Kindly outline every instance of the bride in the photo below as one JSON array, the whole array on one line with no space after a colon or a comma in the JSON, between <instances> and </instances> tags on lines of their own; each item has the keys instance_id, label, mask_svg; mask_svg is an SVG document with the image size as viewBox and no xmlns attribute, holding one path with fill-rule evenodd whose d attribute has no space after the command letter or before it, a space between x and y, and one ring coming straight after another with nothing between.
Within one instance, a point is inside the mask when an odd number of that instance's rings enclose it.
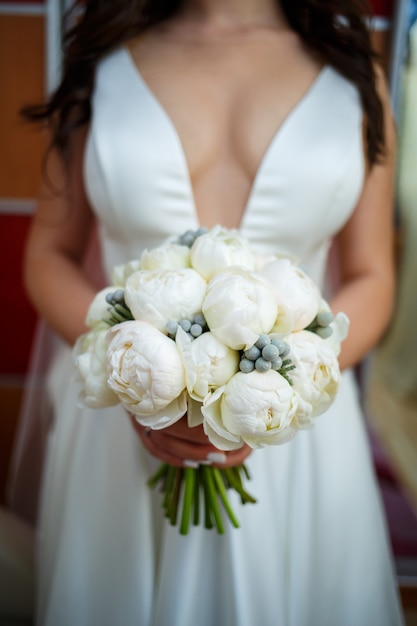
<instances>
[{"instance_id":1,"label":"bride","mask_svg":"<svg viewBox=\"0 0 417 626\"><path fill-rule=\"evenodd\" d=\"M38 624L45 626L160 626L189 625L372 626L394 626L402 623L387 536L352 369L377 342L388 324L393 296L391 207L394 133L385 85L371 55L367 33L356 1L282 0L78 0L67 36L62 84L45 104L25 109L29 120L47 121L52 136L45 182L26 248L26 283L31 299L44 319L69 345L52 363L49 383L55 405L55 420L49 439L42 493L38 554ZM199 428L189 429L184 420L164 431L144 432L119 406L95 411L79 406L70 347L85 329L84 318L96 291L81 268L92 227L97 221L106 276L116 264L124 263L178 232L218 224L239 230L260 253L288 252L297 256L315 281L324 287L330 244L335 245L338 281L331 300L333 311L346 311L352 327L339 358L344 378L335 404L311 430L300 432L290 444L251 452L248 447L222 454L210 445ZM245 508L234 502L242 528L228 528L223 536L196 526L184 538L161 517L159 494L147 489L146 480L161 459L174 464L210 460L223 467L247 461L258 504Z\"/></svg>"}]
</instances>

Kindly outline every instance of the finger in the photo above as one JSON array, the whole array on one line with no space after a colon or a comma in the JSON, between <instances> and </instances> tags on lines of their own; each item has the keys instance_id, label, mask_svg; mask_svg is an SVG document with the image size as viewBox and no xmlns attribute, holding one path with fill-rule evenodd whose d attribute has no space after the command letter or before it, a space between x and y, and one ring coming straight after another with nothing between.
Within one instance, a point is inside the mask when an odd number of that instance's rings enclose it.
<instances>
[{"instance_id":1,"label":"finger","mask_svg":"<svg viewBox=\"0 0 417 626\"><path fill-rule=\"evenodd\" d=\"M166 453L180 458L202 462L206 461L210 461L210 455L215 455L220 452L207 440L202 444L172 436L169 432L165 432L169 429L165 429L160 431L152 431L151 437L155 445L157 446ZM219 461L226 460L225 454L220 453Z\"/></svg>"},{"instance_id":2,"label":"finger","mask_svg":"<svg viewBox=\"0 0 417 626\"><path fill-rule=\"evenodd\" d=\"M191 428L188 425L186 415L172 425L163 429L163 432L168 434L173 437L184 440L197 443L210 445L207 437L204 432L202 425ZM131 420L133 425L137 431L144 428L138 421L133 414L128 414Z\"/></svg>"},{"instance_id":3,"label":"finger","mask_svg":"<svg viewBox=\"0 0 417 626\"><path fill-rule=\"evenodd\" d=\"M192 441L183 440L169 432L172 427L161 430L151 430L139 424L134 416L130 415L131 421L143 444L152 455L167 463L177 466L192 466L193 462L196 466L200 463L209 464L218 467L233 467L242 463L248 457L252 450L249 446L245 445L236 450L224 452L207 443L203 444L197 444ZM183 432L187 433L190 430L186 424L183 428L176 433ZM203 440L208 441L205 435Z\"/></svg>"},{"instance_id":4,"label":"finger","mask_svg":"<svg viewBox=\"0 0 417 626\"><path fill-rule=\"evenodd\" d=\"M165 431L152 430L139 424L134 416L130 416L132 425L139 436L145 448L154 456L162 461L178 467L189 466L198 467L199 463L208 461L206 456L217 450L210 445L202 445L184 441L164 434Z\"/></svg>"},{"instance_id":5,"label":"finger","mask_svg":"<svg viewBox=\"0 0 417 626\"><path fill-rule=\"evenodd\" d=\"M233 467L242 463L250 454L252 450L249 446L244 445L237 450L229 451L223 451L216 448L210 444L206 445L195 444L166 435L164 431L151 431L150 436L154 445L160 452L173 457L195 461L201 463L206 463L218 467Z\"/></svg>"},{"instance_id":6,"label":"finger","mask_svg":"<svg viewBox=\"0 0 417 626\"><path fill-rule=\"evenodd\" d=\"M213 463L213 465L220 467L227 467L225 468L234 467L240 465L244 462L251 453L253 451L249 446L245 445L237 450L230 451L226 453L227 459L224 464L220 465Z\"/></svg>"},{"instance_id":7,"label":"finger","mask_svg":"<svg viewBox=\"0 0 417 626\"><path fill-rule=\"evenodd\" d=\"M201 444L208 444L209 440L204 432L202 425L190 428L188 425L186 416L185 416L174 424L164 429L164 431L174 437L184 440L190 441Z\"/></svg>"},{"instance_id":8,"label":"finger","mask_svg":"<svg viewBox=\"0 0 417 626\"><path fill-rule=\"evenodd\" d=\"M152 431L146 433L138 431L139 432L139 436L144 446L151 455L157 458L161 461L173 466L178 467L190 466L190 463L185 463L183 459L170 454L159 448L153 441L151 435ZM198 467L198 463L195 463L195 466Z\"/></svg>"}]
</instances>

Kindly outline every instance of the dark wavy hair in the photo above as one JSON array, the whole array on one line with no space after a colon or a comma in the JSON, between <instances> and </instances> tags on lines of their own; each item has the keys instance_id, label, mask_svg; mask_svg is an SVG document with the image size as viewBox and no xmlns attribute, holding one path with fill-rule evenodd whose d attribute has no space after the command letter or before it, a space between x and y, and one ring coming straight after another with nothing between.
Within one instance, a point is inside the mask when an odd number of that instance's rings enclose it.
<instances>
[{"instance_id":1,"label":"dark wavy hair","mask_svg":"<svg viewBox=\"0 0 417 626\"><path fill-rule=\"evenodd\" d=\"M23 107L21 112L27 120L45 122L49 124L52 134L50 148L57 148L65 157L69 146L69 138L74 129L88 123L91 116L91 96L93 88L95 67L100 59L110 51L136 35L172 16L179 8L181 0L75 0L71 9L64 17L63 58L62 79L58 87L45 103ZM370 16L371 10L365 0L279 0L292 29L298 33L308 47L358 87L366 120L367 156L371 164L380 161L384 153L384 131L383 108L376 89L375 60L376 54L372 51L368 29L365 18Z\"/></svg>"}]
</instances>

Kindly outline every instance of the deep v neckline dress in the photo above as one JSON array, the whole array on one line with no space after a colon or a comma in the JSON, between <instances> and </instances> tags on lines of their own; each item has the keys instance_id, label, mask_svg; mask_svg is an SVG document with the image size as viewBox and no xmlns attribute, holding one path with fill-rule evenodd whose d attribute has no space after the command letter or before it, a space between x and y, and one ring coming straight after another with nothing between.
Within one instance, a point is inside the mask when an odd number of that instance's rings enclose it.
<instances>
[{"instance_id":1,"label":"deep v neckline dress","mask_svg":"<svg viewBox=\"0 0 417 626\"><path fill-rule=\"evenodd\" d=\"M226 527L225 536L194 526L185 538L161 516L159 493L147 489L146 479L159 463L143 449L121 407L92 411L79 406L77 382L71 380L71 355L60 355L49 382L56 400L56 424L51 434L43 493L40 528L39 624L43 626L331 626L396 626L402 623L383 517L353 375L346 371L336 404L310 430L299 433L291 443L253 452L247 461L252 478L249 486L259 502L243 507L233 499L242 528ZM113 266L139 256L143 249L161 244L167 237L200 226L183 148L171 120L141 76L126 48L117 49L100 62L97 72L93 98L93 117L85 152L84 175L88 195L99 222L104 267L110 276ZM364 176L361 106L356 88L327 65L272 138L260 164L238 229L261 254L284 251L296 256L314 279L324 286L328 249L331 238L350 217L360 194Z\"/></svg>"},{"instance_id":2,"label":"deep v neckline dress","mask_svg":"<svg viewBox=\"0 0 417 626\"><path fill-rule=\"evenodd\" d=\"M144 79L140 70L135 63L128 49L124 47L121 52L125 54L128 64L132 71L132 85L137 79L139 91L143 91L150 107L155 109L160 118L159 126L163 127L163 132L171 138L173 157L177 159L182 171L183 178L187 183L187 193L189 197L190 217L193 221L196 228L204 225L199 217L186 156L181 139L173 121L163 105ZM304 107L308 107L309 101L313 98L315 89L319 89L319 84L330 67L324 66L315 79L295 105L284 118L272 136L261 158L251 184L246 202L243 209L240 223L236 225L237 229L244 231L247 221L250 217L252 205L256 205L257 200L258 188L262 189L264 169L267 169L269 159L273 157L273 153L285 132L287 126L297 121L298 112L302 112Z\"/></svg>"}]
</instances>

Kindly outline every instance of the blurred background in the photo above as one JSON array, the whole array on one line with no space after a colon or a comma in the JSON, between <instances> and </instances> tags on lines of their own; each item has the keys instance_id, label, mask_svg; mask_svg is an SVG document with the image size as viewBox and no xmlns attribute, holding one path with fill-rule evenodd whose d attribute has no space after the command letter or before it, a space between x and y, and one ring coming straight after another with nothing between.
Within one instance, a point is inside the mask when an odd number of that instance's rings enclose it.
<instances>
[{"instance_id":1,"label":"blurred background","mask_svg":"<svg viewBox=\"0 0 417 626\"><path fill-rule=\"evenodd\" d=\"M400 288L399 309L381 349L376 351L358 370L364 393L364 404L376 471L387 516L401 595L409 626L417 624L417 367L413 352L417 353L417 336L414 331L417 302L410 300L417 271L416 254L410 255L410 249L417 249L417 230L414 226L417 220L417 186L406 181L417 178L417 71L416 1L411 0L373 0L369 22L375 47L380 54L389 82L394 113L397 119L400 147L394 219L397 227L397 253ZM39 331L39 323L24 293L21 279L23 250L28 227L38 194L43 147L43 135L19 120L18 112L21 106L38 100L56 84L60 65L60 27L62 14L69 0L17 0L5 2L0 0L0 82L1 88L0 113L0 327L2 331L0 355L0 531L10 532L11 541L22 545L24 565L15 567L30 567L31 538L35 522L33 507L19 508L10 496L9 483L16 457L15 438L23 404L25 384L32 360L43 357L33 351L34 338ZM407 389L387 396L387 380L394 368L403 381L401 365L411 374ZM30 623L30 604L22 601L20 608L22 623ZM408 330L404 341L404 329L411 318L413 335ZM0 625L6 625L1 616L1 604L6 595L0 591ZM407 362L403 345L405 340L411 361ZM26 402L37 402L35 393ZM26 581L30 592L31 578L27 574ZM0 548L0 559L8 548ZM399 367L394 361L401 354Z\"/></svg>"}]
</instances>

